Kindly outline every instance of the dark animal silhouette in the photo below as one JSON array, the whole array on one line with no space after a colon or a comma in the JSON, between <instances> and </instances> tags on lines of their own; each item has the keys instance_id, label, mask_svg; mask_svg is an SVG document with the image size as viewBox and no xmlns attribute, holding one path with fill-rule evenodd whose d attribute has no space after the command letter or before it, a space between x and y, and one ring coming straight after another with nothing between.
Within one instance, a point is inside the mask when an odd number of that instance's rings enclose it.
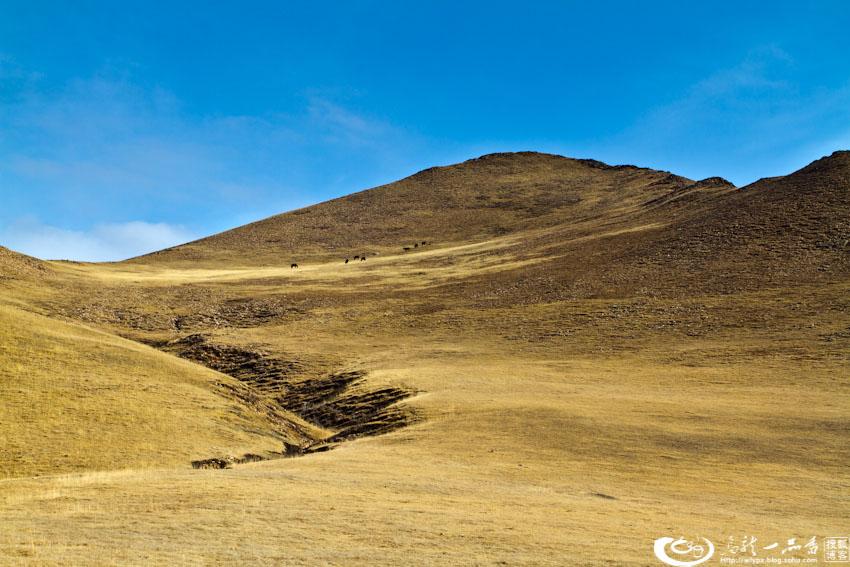
<instances>
[{"instance_id":1,"label":"dark animal silhouette","mask_svg":"<svg viewBox=\"0 0 850 567\"><path fill-rule=\"evenodd\" d=\"M364 257L363 255L360 259L361 261L365 261L366 259L365 255Z\"/></svg>"},{"instance_id":2,"label":"dark animal silhouette","mask_svg":"<svg viewBox=\"0 0 850 567\"><path fill-rule=\"evenodd\" d=\"M349 263L349 259L347 257L345 260L345 264Z\"/></svg>"},{"instance_id":3,"label":"dark animal silhouette","mask_svg":"<svg viewBox=\"0 0 850 567\"><path fill-rule=\"evenodd\" d=\"M403 250L404 252L405 250L405 252L410 250L412 248L408 247L404 247Z\"/></svg>"},{"instance_id":4,"label":"dark animal silhouette","mask_svg":"<svg viewBox=\"0 0 850 567\"><path fill-rule=\"evenodd\" d=\"M358 260L360 257L361 256L357 255L353 257L354 260Z\"/></svg>"},{"instance_id":5,"label":"dark animal silhouette","mask_svg":"<svg viewBox=\"0 0 850 567\"><path fill-rule=\"evenodd\" d=\"M298 264L296 263L292 263L291 265L291 269L298 268Z\"/></svg>"},{"instance_id":6,"label":"dark animal silhouette","mask_svg":"<svg viewBox=\"0 0 850 567\"><path fill-rule=\"evenodd\" d=\"M417 243L418 244L414 244L414 248L418 248L419 244Z\"/></svg>"},{"instance_id":7,"label":"dark animal silhouette","mask_svg":"<svg viewBox=\"0 0 850 567\"><path fill-rule=\"evenodd\" d=\"M423 246L427 244L427 242L426 241L422 241L421 244L422 246L423 244Z\"/></svg>"}]
</instances>

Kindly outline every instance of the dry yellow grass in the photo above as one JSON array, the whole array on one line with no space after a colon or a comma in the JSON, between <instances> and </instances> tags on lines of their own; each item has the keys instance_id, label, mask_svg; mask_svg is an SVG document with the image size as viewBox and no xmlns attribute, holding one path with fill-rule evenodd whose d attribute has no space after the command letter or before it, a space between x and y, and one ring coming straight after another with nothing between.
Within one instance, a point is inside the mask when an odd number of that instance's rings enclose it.
<instances>
[{"instance_id":1,"label":"dry yellow grass","mask_svg":"<svg viewBox=\"0 0 850 567\"><path fill-rule=\"evenodd\" d=\"M17 340L13 364L4 349L4 370L25 385L2 399L38 403L43 390L61 400L59 382L70 359L78 377L119 385L128 396L65 403L66 413L45 411L30 433L19 407L11 431L30 438L53 460L67 438L53 433L66 420L123 412L142 423L171 403L185 421L212 419L216 425L188 444L178 422L162 426L156 435L160 464L145 462L143 435L109 424L123 436L79 446L107 463L116 450L139 456L129 470L0 480L0 565L658 565L651 542L662 536L708 537L723 554L729 537L756 536L762 544L845 534L850 461L850 293L845 249L831 243L844 226L818 208L784 234L785 212L748 213L734 222L754 227L750 241L735 233L724 244L721 219L706 214L719 195L742 201L742 195L720 186L668 195L668 204L694 197L699 214L644 212L634 193L608 218L527 227L515 216L509 235L465 236L408 254L390 250L353 266L315 252L297 271L267 262L265 253L231 262L238 253L212 244L201 266L154 259L107 265L48 263L50 277L19 276L5 293L8 301L48 317L2 307L4 345ZM357 439L324 453L202 472L186 468L190 447L219 448L237 420L206 385L222 376L109 333L157 344L196 333L215 343L300 363L301 380L330 369L366 372L360 391L403 385L419 392L398 405L415 409L421 421L383 436ZM251 451L273 441L245 435L234 446ZM49 388L20 377L31 366ZM839 212L847 203L846 195L828 206ZM470 188L475 180L463 178L455 187ZM158 384L156 396L139 389ZM276 220L251 237L263 237Z\"/></svg>"},{"instance_id":2,"label":"dry yellow grass","mask_svg":"<svg viewBox=\"0 0 850 567\"><path fill-rule=\"evenodd\" d=\"M719 539L745 531L769 539L831 535L842 528L847 490L845 433L833 427L846 419L846 397L835 399L832 387L838 376L821 367L814 384L790 397L804 367L779 361L768 371L759 363L696 367L658 363L644 357L557 359L508 353L495 357L480 344L439 355L409 344L408 357L377 369L380 378L400 378L431 391L415 402L430 409L429 422L377 439L358 441L327 454L242 466L230 471L165 471L11 481L2 484L4 529L0 544L12 564L81 565L329 564L334 565L600 564L653 565L650 541L666 534L700 534Z\"/></svg>"},{"instance_id":3,"label":"dry yellow grass","mask_svg":"<svg viewBox=\"0 0 850 567\"><path fill-rule=\"evenodd\" d=\"M297 427L289 434L274 429L258 414L236 406L223 393L219 384L237 384L233 379L128 340L77 324L58 321L0 304L0 399L4 400L0 408L0 477L16 477L64 472L172 466L188 466L190 460L222 456L240 457L247 452L284 451L284 442L297 443ZM304 424L293 416L294 423Z\"/></svg>"}]
</instances>

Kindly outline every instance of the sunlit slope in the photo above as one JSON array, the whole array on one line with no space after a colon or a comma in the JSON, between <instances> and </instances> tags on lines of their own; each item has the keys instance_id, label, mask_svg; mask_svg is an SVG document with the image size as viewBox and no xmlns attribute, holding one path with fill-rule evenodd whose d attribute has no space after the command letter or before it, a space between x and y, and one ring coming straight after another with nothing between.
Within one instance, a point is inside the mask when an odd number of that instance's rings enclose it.
<instances>
[{"instance_id":1,"label":"sunlit slope","mask_svg":"<svg viewBox=\"0 0 850 567\"><path fill-rule=\"evenodd\" d=\"M718 179L693 183L663 174L664 186L648 185L647 194L610 192L610 199L592 215L568 207L523 220L514 209L516 224L453 226L458 239L406 252L390 247L363 263L343 264L341 254L322 257L306 239L299 270L261 248L198 248L210 262L189 260L178 251L115 264L43 263L49 274L20 276L14 296L53 317L74 319L169 349L184 344L210 345L208 362L219 368L236 351L291 365L289 379L307 382L335 369L363 372L354 395L403 386L417 393L401 402L422 419L387 434L344 442L331 451L213 471L187 470L188 458L226 455L227 448L174 460L175 466L156 470L14 479L0 483L0 555L11 565L200 565L206 564L365 565L658 565L651 542L658 537L708 537L721 553L730 536L753 535L764 544L838 535L846 524L850 358L845 231L848 209L846 154L839 153L793 174L738 189ZM412 196L397 206L397 222L412 234L426 214L407 216L404 209L419 202ZM572 166L612 174L629 170L567 160ZM115 362L87 346L92 365L110 369ZM55 447L65 430L54 426L41 445ZM345 232L311 231L320 244ZM126 372L150 383L148 366ZM176 435L166 450L182 450L186 436ZM450 218L454 209L434 209L432 216ZM475 200L490 215L488 197ZM99 333L73 325L88 338ZM213 416L219 406L200 402ZM588 195L604 194L589 184Z\"/></svg>"},{"instance_id":2,"label":"sunlit slope","mask_svg":"<svg viewBox=\"0 0 850 567\"><path fill-rule=\"evenodd\" d=\"M12 251L0 245L0 300L22 304L31 296L40 294L49 288L51 284L55 284L55 274L47 263L32 257Z\"/></svg>"},{"instance_id":3,"label":"sunlit slope","mask_svg":"<svg viewBox=\"0 0 850 567\"><path fill-rule=\"evenodd\" d=\"M475 328L442 343L423 329L420 337L384 337L385 348L371 346L375 339L315 334L311 340L368 350L370 371L403 380L429 393L418 402L429 408L430 418L417 426L306 457L249 464L226 471L165 470L152 474L83 475L71 478L22 479L0 485L0 551L11 565L100 565L104 556L117 565L471 565L572 565L656 566L651 541L668 533L703 534L719 546L743 529L769 542L840 533L846 524L847 467L847 368L808 350L817 360L804 362L772 352L760 355L773 341L741 336L729 341L672 343L667 335L631 354L560 357L551 344L514 341L498 344L477 341Z\"/></svg>"},{"instance_id":4,"label":"sunlit slope","mask_svg":"<svg viewBox=\"0 0 850 567\"><path fill-rule=\"evenodd\" d=\"M306 258L348 256L376 251L395 253L422 241L442 243L480 240L524 230L603 218L612 218L630 211L640 204L691 184L690 180L664 172L630 166L610 166L591 160L577 160L549 154L523 152L507 154L492 154L451 166L431 168L396 182L269 218L191 243L139 258L134 262L225 261L238 264L261 263L281 264Z\"/></svg>"},{"instance_id":5,"label":"sunlit slope","mask_svg":"<svg viewBox=\"0 0 850 567\"><path fill-rule=\"evenodd\" d=\"M23 277L39 277L47 275L50 272L44 263L34 258L10 250L4 247L0 246L0 280L19 279Z\"/></svg>"},{"instance_id":6,"label":"sunlit slope","mask_svg":"<svg viewBox=\"0 0 850 567\"><path fill-rule=\"evenodd\" d=\"M227 396L228 388L238 388L233 379L139 344L76 324L57 321L0 303L0 478L74 471L167 466L189 467L189 460L285 450L284 442L298 443L300 435L297 424L275 427L259 412L247 409Z\"/></svg>"}]
</instances>

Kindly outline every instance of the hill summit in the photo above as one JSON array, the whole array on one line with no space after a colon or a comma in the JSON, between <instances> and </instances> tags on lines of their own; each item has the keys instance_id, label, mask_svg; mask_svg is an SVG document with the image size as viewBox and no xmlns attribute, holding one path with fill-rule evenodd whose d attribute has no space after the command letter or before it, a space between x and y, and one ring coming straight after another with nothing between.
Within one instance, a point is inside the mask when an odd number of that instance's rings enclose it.
<instances>
[{"instance_id":1,"label":"hill summit","mask_svg":"<svg viewBox=\"0 0 850 567\"><path fill-rule=\"evenodd\" d=\"M610 166L601 162L533 152L490 154L458 164L427 169L399 181L272 217L219 234L137 259L142 262L191 260L195 261L226 260L238 263L255 262L283 262L292 257L330 257L368 251L396 251L409 244L425 241L454 242L477 240L566 223L624 214L643 203L694 182L667 172L631 166Z\"/></svg>"}]
</instances>

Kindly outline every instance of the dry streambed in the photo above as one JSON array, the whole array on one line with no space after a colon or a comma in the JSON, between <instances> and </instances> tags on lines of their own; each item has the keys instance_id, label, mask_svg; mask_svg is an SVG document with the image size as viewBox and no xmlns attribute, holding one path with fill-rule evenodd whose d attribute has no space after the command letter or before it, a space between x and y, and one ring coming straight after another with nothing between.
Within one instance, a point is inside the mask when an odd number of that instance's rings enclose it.
<instances>
[{"instance_id":1,"label":"dry streambed","mask_svg":"<svg viewBox=\"0 0 850 567\"><path fill-rule=\"evenodd\" d=\"M416 422L421 418L410 405L398 403L416 394L415 390L401 386L377 388L370 387L363 371L343 371L307 377L302 363L271 356L257 350L214 343L202 334L193 334L154 346L233 377L241 382L245 388L228 392L231 397L262 412L278 426L292 428L291 422L281 419L284 412L291 412L310 424L329 433L321 437L301 435L302 443L298 445L287 445L286 452L265 457L246 455L240 458L218 457L192 463L197 468L223 468L232 464L252 461L277 456L292 456L328 450L335 444L360 437L383 434Z\"/></svg>"}]
</instances>

